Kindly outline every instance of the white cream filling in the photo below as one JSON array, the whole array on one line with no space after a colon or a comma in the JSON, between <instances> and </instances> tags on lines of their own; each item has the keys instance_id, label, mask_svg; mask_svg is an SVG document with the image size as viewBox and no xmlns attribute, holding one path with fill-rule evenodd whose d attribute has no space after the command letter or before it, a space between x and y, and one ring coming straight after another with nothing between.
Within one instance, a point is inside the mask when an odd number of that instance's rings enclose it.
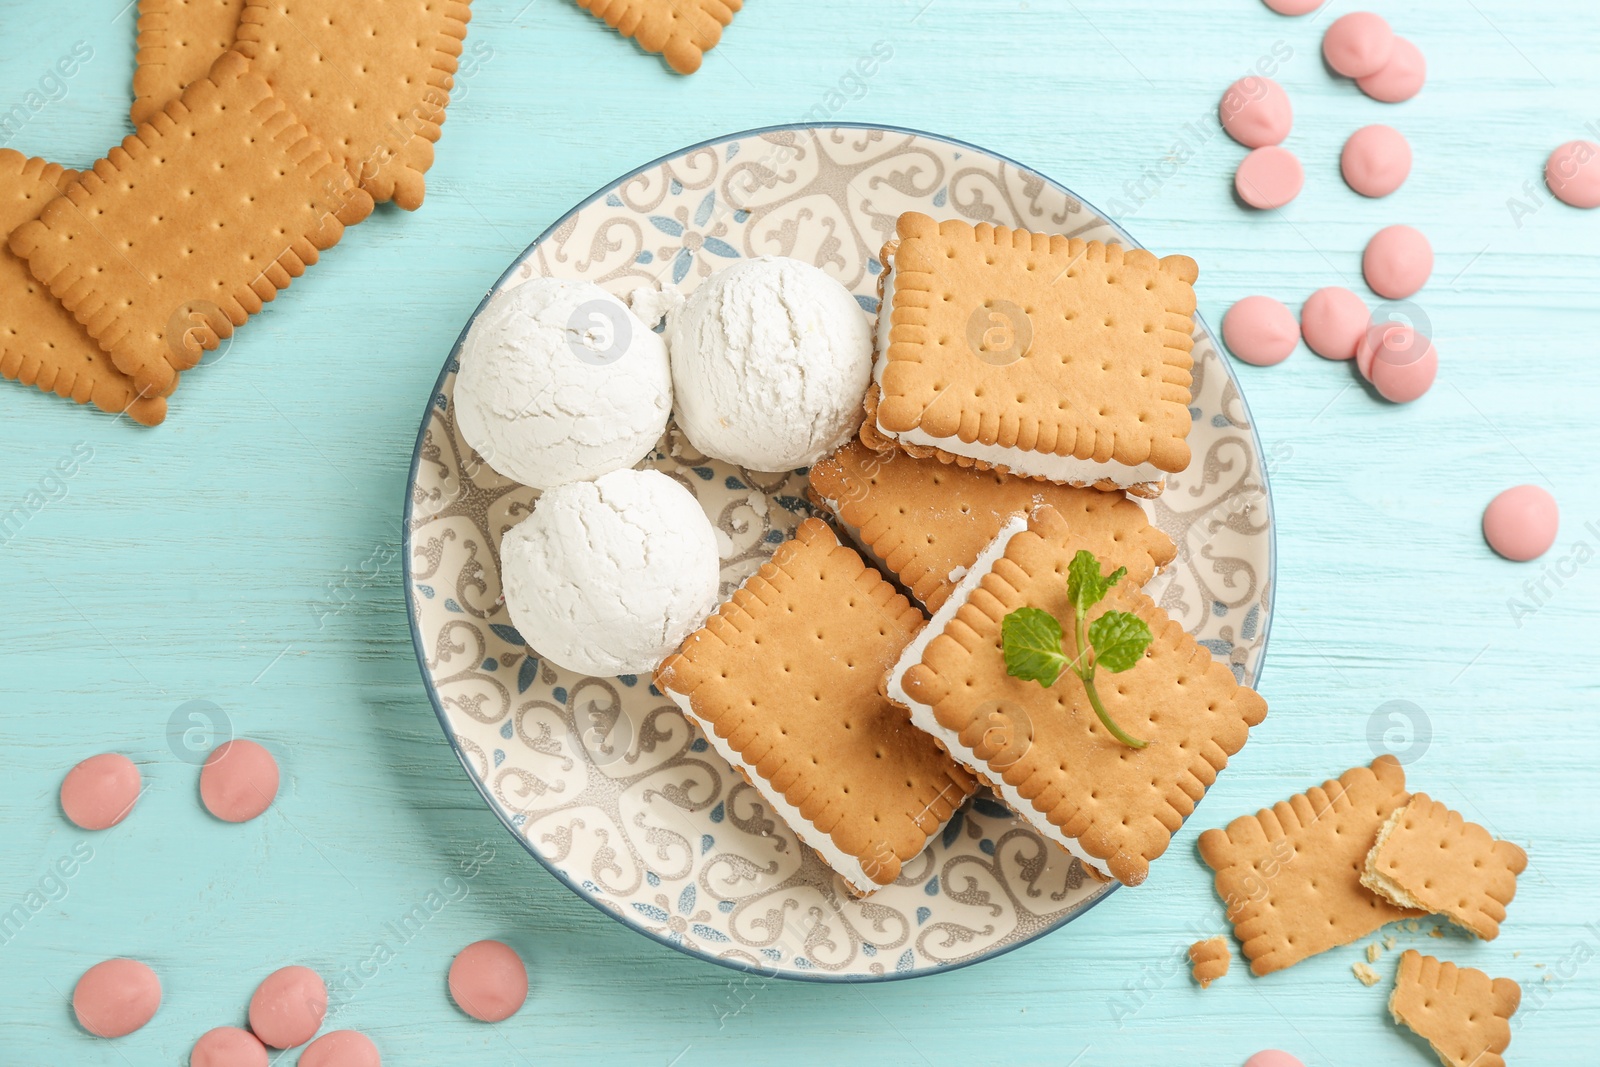
<instances>
[{"instance_id":1,"label":"white cream filling","mask_svg":"<svg viewBox=\"0 0 1600 1067\"><path fill-rule=\"evenodd\" d=\"M938 448L949 453L966 456L1006 468L1013 473L1025 477L1040 477L1063 484L1090 485L1105 480L1124 488L1136 485L1163 482L1167 473L1150 463L1130 466L1112 461L1103 462L974 442L964 442L958 436L936 437L921 430L888 431L879 422L877 427L880 433L908 444ZM881 387L883 372L887 363L892 321L895 269L891 261L882 280L883 294L877 324L873 382Z\"/></svg>"},{"instance_id":2,"label":"white cream filling","mask_svg":"<svg viewBox=\"0 0 1600 1067\"><path fill-rule=\"evenodd\" d=\"M804 843L820 854L830 867L860 893L867 894L883 887L868 876L860 859L845 852L834 843L829 835L822 832L768 783L712 728L693 714L690 697L667 689L666 694L700 729L710 745L731 765L744 771L757 791Z\"/></svg>"},{"instance_id":3,"label":"white cream filling","mask_svg":"<svg viewBox=\"0 0 1600 1067\"><path fill-rule=\"evenodd\" d=\"M887 680L887 692L890 699L909 709L913 724L938 739L957 761L990 779L1009 807L1036 830L1062 847L1085 865L1110 878L1110 871L1102 861L1090 856L1075 838L1069 837L1044 817L1017 789L987 767L974 751L961 743L958 733L945 727L938 721L932 707L910 698L904 687L904 674L921 660L928 645L943 631L998 559L1002 557L1011 538L1027 528L1027 515L1018 514L1011 519L980 555L946 602L906 648Z\"/></svg>"}]
</instances>

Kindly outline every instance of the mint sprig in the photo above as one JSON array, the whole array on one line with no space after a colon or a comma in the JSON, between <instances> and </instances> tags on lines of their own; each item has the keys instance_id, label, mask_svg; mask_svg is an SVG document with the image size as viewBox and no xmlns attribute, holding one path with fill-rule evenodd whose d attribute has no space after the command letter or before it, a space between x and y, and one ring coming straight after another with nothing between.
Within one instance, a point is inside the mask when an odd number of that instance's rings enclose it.
<instances>
[{"instance_id":1,"label":"mint sprig","mask_svg":"<svg viewBox=\"0 0 1600 1067\"><path fill-rule=\"evenodd\" d=\"M1002 623L1003 651L1008 674L1049 688L1069 669L1081 679L1092 707L1105 728L1122 744L1140 750L1148 744L1124 732L1107 713L1094 683L1098 668L1120 674L1136 665L1154 638L1147 624L1134 613L1107 610L1086 627L1088 613L1126 574L1125 567L1103 576L1100 562L1089 550L1079 550L1070 563L1068 575L1068 599L1074 610L1072 628L1074 655L1070 657L1063 651L1065 633L1059 620L1040 608L1024 607L1007 614Z\"/></svg>"},{"instance_id":2,"label":"mint sprig","mask_svg":"<svg viewBox=\"0 0 1600 1067\"><path fill-rule=\"evenodd\" d=\"M1024 607L1007 614L1002 623L1003 650L1008 674L1021 679L1035 681L1047 688L1054 684L1068 664L1068 659L1062 652L1063 633L1061 625L1053 615L1041 609Z\"/></svg>"}]
</instances>

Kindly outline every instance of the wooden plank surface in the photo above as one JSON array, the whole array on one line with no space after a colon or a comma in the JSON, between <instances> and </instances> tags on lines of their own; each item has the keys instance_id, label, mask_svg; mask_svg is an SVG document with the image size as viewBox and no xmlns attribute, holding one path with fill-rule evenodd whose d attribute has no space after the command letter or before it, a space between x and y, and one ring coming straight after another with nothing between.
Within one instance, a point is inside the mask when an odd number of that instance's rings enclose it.
<instances>
[{"instance_id":1,"label":"wooden plank surface","mask_svg":"<svg viewBox=\"0 0 1600 1067\"><path fill-rule=\"evenodd\" d=\"M7 614L0 672L0 912L40 891L46 903L0 945L0 1064L180 1064L204 1029L238 1023L258 978L291 961L314 966L347 989L337 1024L370 1032L392 1065L566 1063L1238 1063L1261 1047L1284 1047L1311 1065L1432 1062L1384 1010L1393 952L1370 990L1351 976L1359 945L1256 981L1242 967L1202 994L1179 959L1194 938L1224 931L1194 837L1408 740L1382 731L1393 700L1422 709L1432 738L1409 767L1412 782L1527 847L1533 860L1499 941L1401 935L1401 941L1524 983L1512 1062L1587 1062L1600 999L1600 805L1595 804L1600 496L1589 468L1600 401L1600 217L1548 202L1539 178L1548 151L1600 121L1600 28L1581 6L1555 0L1405 0L1376 7L1430 59L1429 88L1405 106L1375 104L1322 66L1319 31L1346 3L1316 19L1281 19L1254 0L878 0L752 0L696 76L679 78L564 0L478 0L463 74L420 213L382 209L244 331L222 360L187 376L166 425L150 433L8 384L0 393L0 512L47 497L0 546ZM431 383L466 317L507 262L567 207L632 167L699 139L810 115L914 126L977 142L1047 172L1118 217L1149 246L1199 260L1201 310L1214 323L1238 297L1264 291L1296 306L1315 287L1359 283L1360 248L1379 226L1405 221L1429 233L1439 257L1433 282L1415 301L1442 353L1440 383L1419 403L1396 409L1304 349L1276 369L1239 368L1266 447L1277 452L1278 604L1263 686L1273 712L1150 878L1056 935L988 964L908 984L864 987L761 984L659 948L589 909L525 856L483 807L444 743L419 683L405 622L397 544L406 468ZM29 108L8 145L81 167L126 133L134 15L105 0L67 5L0 1L0 108ZM1266 56L1293 99L1306 192L1282 214L1246 214L1231 199L1231 171L1244 152L1216 129L1220 91ZM205 699L281 756L285 784L274 812L247 827L221 826L200 811L179 709ZM66 997L85 966L124 953L158 969L166 998L152 1026L118 1043L95 1041L72 1026ZM489 935L515 943L533 968L530 1005L498 1028L469 1022L448 1003L442 976L456 949ZM84 836L59 816L54 791L68 766L103 749L133 755L150 785L133 818L112 832ZM1546 484L1564 507L1559 547L1542 562L1514 566L1489 554L1477 530L1484 503L1503 486ZM1414 177L1388 200L1363 201L1338 179L1343 138L1371 121L1397 125L1415 147ZM410 938L388 932L482 849L493 858ZM94 856L57 889L50 867L85 842ZM851 72L878 41L894 53L869 80ZM93 454L60 484L47 473L77 448ZM50 73L75 47L93 52L68 79Z\"/></svg>"}]
</instances>

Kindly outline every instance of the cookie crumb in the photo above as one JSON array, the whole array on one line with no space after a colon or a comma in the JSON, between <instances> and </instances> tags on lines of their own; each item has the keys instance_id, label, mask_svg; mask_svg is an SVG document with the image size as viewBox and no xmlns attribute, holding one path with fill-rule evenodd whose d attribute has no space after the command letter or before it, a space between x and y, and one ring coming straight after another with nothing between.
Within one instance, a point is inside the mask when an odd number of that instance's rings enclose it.
<instances>
[{"instance_id":1,"label":"cookie crumb","mask_svg":"<svg viewBox=\"0 0 1600 1067\"><path fill-rule=\"evenodd\" d=\"M1352 965L1352 970L1355 976L1365 985L1369 987L1376 985L1381 979L1378 974L1369 964L1362 962L1358 962Z\"/></svg>"},{"instance_id":2,"label":"cookie crumb","mask_svg":"<svg viewBox=\"0 0 1600 1067\"><path fill-rule=\"evenodd\" d=\"M1380 957L1381 949L1378 943L1369 943L1366 949L1366 957L1368 963L1376 963Z\"/></svg>"},{"instance_id":3,"label":"cookie crumb","mask_svg":"<svg viewBox=\"0 0 1600 1067\"><path fill-rule=\"evenodd\" d=\"M1397 946L1397 941L1393 934L1384 936L1383 942L1386 949L1392 952Z\"/></svg>"},{"instance_id":4,"label":"cookie crumb","mask_svg":"<svg viewBox=\"0 0 1600 1067\"><path fill-rule=\"evenodd\" d=\"M1202 989L1207 989L1211 983L1227 974L1231 963L1231 954L1226 939L1219 936L1197 942L1190 946L1187 953L1192 965L1192 975Z\"/></svg>"}]
</instances>

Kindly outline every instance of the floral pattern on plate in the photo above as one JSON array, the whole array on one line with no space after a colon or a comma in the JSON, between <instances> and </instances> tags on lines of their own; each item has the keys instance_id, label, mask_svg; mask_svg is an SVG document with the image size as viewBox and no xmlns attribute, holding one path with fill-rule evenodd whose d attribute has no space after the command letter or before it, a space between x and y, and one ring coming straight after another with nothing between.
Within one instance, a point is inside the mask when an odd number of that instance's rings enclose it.
<instances>
[{"instance_id":1,"label":"floral pattern on plate","mask_svg":"<svg viewBox=\"0 0 1600 1067\"><path fill-rule=\"evenodd\" d=\"M529 514L537 494L494 473L457 435L451 403L456 356L451 354L419 431L406 519L407 594L419 663L446 734L491 807L537 858L573 890L630 927L693 955L775 977L858 981L916 976L988 958L1062 925L1112 892L982 792L891 886L858 901L645 677L592 678L557 669L524 645L501 600L497 549L503 532ZM640 286L672 284L686 291L735 258L774 254L813 262L851 289L866 312L876 313L880 249L904 210L1093 238L1129 240L1113 224L1049 179L971 146L908 131L843 126L769 129L702 145L650 165L585 202L545 234L505 273L496 292L540 275L588 279L624 297ZM1202 324L1195 335L1193 462L1147 510L1180 547L1177 560L1149 589L1158 602L1242 679L1255 679L1264 653L1272 593L1272 533L1263 457L1238 386ZM764 475L708 460L671 429L647 462L693 490L719 531L725 594L755 570L808 514L805 471Z\"/></svg>"}]
</instances>

